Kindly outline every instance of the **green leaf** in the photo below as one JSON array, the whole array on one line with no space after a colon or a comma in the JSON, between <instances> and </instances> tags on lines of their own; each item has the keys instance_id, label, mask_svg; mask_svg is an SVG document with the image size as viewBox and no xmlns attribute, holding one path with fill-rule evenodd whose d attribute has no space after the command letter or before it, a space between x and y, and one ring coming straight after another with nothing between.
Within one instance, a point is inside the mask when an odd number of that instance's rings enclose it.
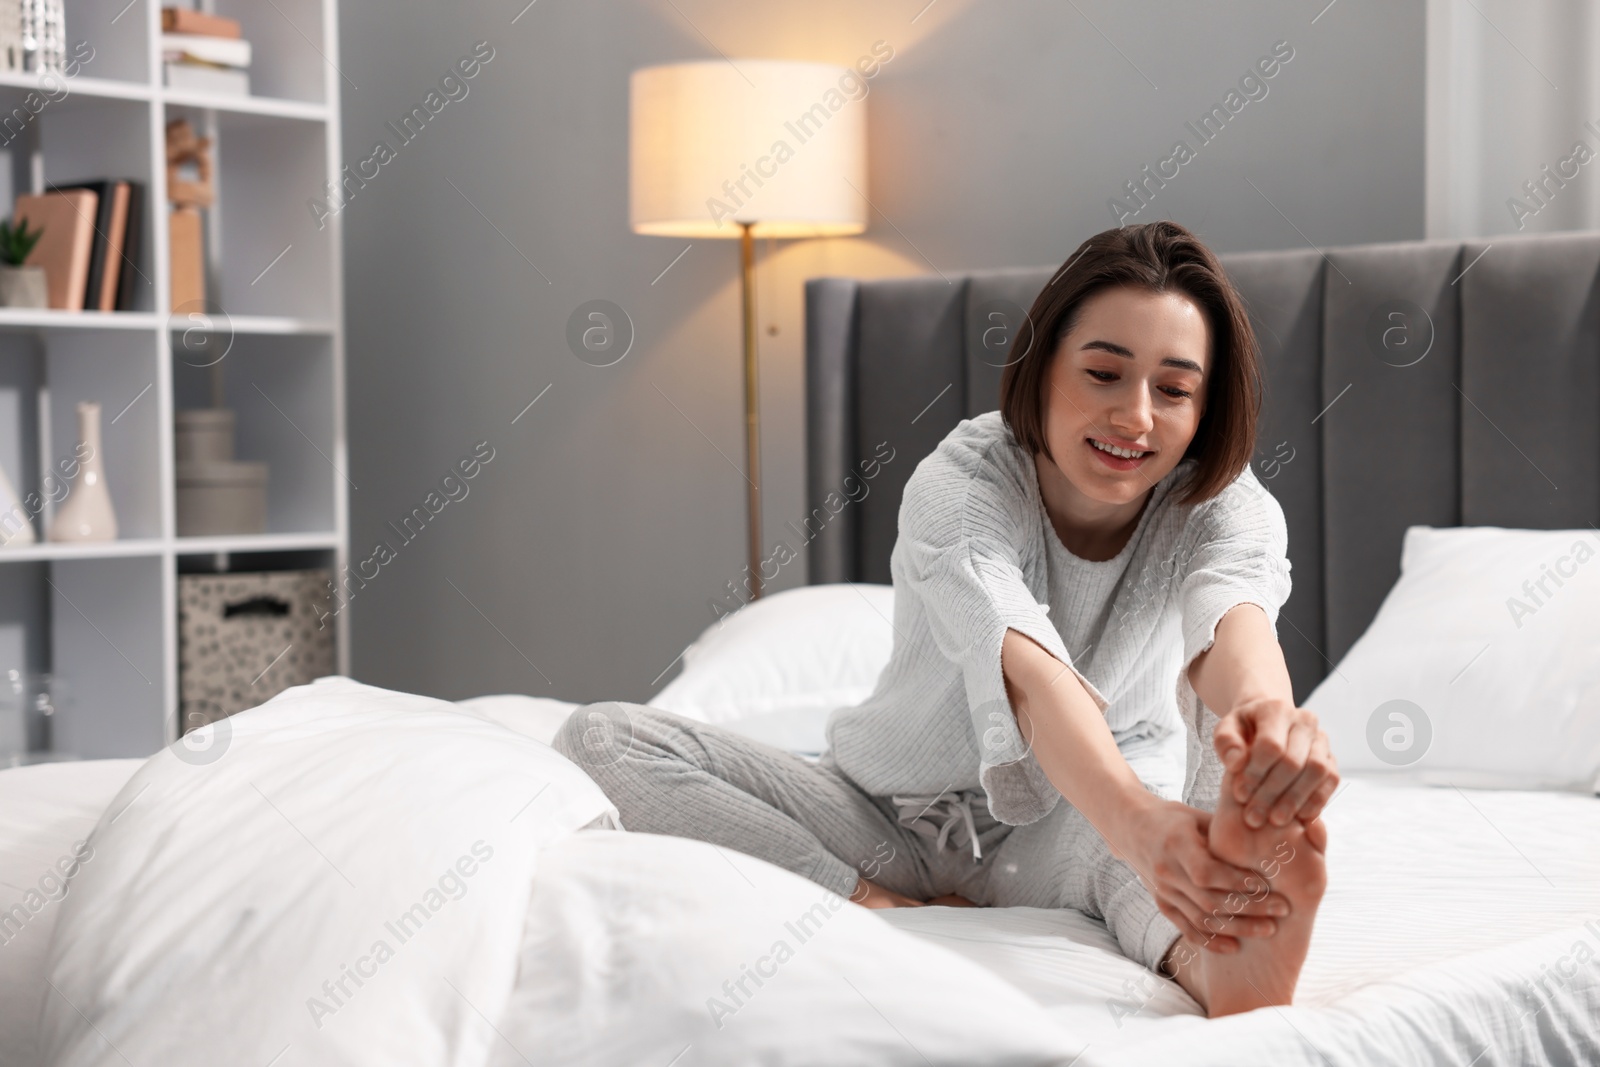
<instances>
[{"instance_id":1,"label":"green leaf","mask_svg":"<svg viewBox=\"0 0 1600 1067\"><path fill-rule=\"evenodd\" d=\"M30 232L27 220L17 221L14 227L9 220L0 222L0 259L13 266L21 266L42 237L42 229L37 229Z\"/></svg>"}]
</instances>

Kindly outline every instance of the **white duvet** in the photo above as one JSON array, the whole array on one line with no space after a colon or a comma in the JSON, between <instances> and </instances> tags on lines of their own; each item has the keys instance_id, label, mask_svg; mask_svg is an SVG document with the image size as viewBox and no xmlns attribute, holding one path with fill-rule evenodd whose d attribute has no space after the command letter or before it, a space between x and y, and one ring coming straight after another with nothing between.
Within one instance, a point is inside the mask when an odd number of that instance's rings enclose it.
<instances>
[{"instance_id":1,"label":"white duvet","mask_svg":"<svg viewBox=\"0 0 1600 1067\"><path fill-rule=\"evenodd\" d=\"M754 859L697 842L578 829L612 810L589 781L539 743L566 713L557 702L498 699L451 705L329 679L231 719L235 733L214 762L191 766L167 751L141 769L107 808L59 914L41 1004L43 1064L514 1064L971 1063L1312 1065L1600 1063L1600 802L1587 796L1420 788L1352 780L1328 810L1330 885L1295 1006L1206 1021L1184 993L1120 956L1102 924L1073 912L931 908L875 913L828 901L818 887Z\"/></svg>"},{"instance_id":2,"label":"white duvet","mask_svg":"<svg viewBox=\"0 0 1600 1067\"><path fill-rule=\"evenodd\" d=\"M292 690L228 721L203 756L177 746L153 756L119 791L92 834L93 859L81 865L56 921L38 1030L42 1061L54 1065L125 1064L421 1064L475 1067L486 1062L515 979L520 934L541 847L615 811L591 780L545 746L446 704L332 678Z\"/></svg>"},{"instance_id":3,"label":"white duvet","mask_svg":"<svg viewBox=\"0 0 1600 1067\"><path fill-rule=\"evenodd\" d=\"M542 742L499 724L496 704L462 707L329 677L205 729L199 749L173 745L141 766L102 814L60 909L46 962L38 1034L40 1060L55 1067L126 1064L172 1067L339 1065L477 1067L539 1063L621 1067L660 1059L681 1066L750 1064L1033 1064L1071 1057L1082 1043L1001 977L772 865L695 841L613 832L615 809L588 777ZM543 734L551 708L543 706L534 730Z\"/></svg>"}]
</instances>

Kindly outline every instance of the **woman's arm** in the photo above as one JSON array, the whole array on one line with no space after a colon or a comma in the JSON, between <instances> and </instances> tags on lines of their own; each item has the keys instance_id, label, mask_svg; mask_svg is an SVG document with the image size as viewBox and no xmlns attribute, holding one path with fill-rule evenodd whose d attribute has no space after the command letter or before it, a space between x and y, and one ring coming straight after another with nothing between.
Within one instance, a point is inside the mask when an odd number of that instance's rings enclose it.
<instances>
[{"instance_id":1,"label":"woman's arm","mask_svg":"<svg viewBox=\"0 0 1600 1067\"><path fill-rule=\"evenodd\" d=\"M1265 612L1255 603L1242 603L1228 609L1216 626L1214 644L1194 659L1189 670L1189 681L1203 702L1221 717L1213 736L1218 757L1235 776L1234 800L1246 806L1245 822L1259 828L1270 818L1275 825L1285 825L1295 816L1308 823L1317 817L1337 787L1339 778L1327 738L1311 712L1295 706L1286 662Z\"/></svg>"},{"instance_id":2,"label":"woman's arm","mask_svg":"<svg viewBox=\"0 0 1600 1067\"><path fill-rule=\"evenodd\" d=\"M1227 920L1228 915L1269 916L1283 902L1272 895L1259 895L1263 883L1250 872L1215 859L1206 843L1210 813L1162 798L1147 790L1119 751L1104 717L1073 672L1028 636L1008 628L1002 641L1002 666L1007 692L1024 738L1050 782L1102 834L1114 853L1132 865L1151 891L1163 913L1195 942L1216 951L1237 951L1236 936L1269 936L1276 928L1269 920ZM1250 900L1242 908L1228 897L1239 893Z\"/></svg>"}]
</instances>

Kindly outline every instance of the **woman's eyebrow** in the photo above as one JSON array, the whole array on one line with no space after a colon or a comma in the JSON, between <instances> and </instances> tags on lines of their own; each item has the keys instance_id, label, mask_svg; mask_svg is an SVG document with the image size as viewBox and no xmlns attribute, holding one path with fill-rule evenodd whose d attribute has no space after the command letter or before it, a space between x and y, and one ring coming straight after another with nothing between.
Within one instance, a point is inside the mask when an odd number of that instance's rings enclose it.
<instances>
[{"instance_id":1,"label":"woman's eyebrow","mask_svg":"<svg viewBox=\"0 0 1600 1067\"><path fill-rule=\"evenodd\" d=\"M1098 349L1128 359L1135 358L1134 353L1125 347L1110 341L1100 340L1091 340L1080 346L1081 350ZM1192 371L1203 374L1203 368L1197 363L1193 361L1176 357L1169 357L1161 360L1161 365L1175 367Z\"/></svg>"}]
</instances>

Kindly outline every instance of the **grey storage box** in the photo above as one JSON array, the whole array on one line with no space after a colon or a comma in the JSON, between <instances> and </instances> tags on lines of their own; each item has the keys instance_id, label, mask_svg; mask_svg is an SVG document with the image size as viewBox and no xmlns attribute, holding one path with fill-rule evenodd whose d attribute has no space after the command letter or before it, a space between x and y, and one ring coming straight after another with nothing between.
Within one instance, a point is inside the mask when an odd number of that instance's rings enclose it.
<instances>
[{"instance_id":1,"label":"grey storage box","mask_svg":"<svg viewBox=\"0 0 1600 1067\"><path fill-rule=\"evenodd\" d=\"M193 461L176 463L176 524L179 537L261 533L266 530L266 486L268 474L267 464L258 462L226 462Z\"/></svg>"},{"instance_id":2,"label":"grey storage box","mask_svg":"<svg viewBox=\"0 0 1600 1067\"><path fill-rule=\"evenodd\" d=\"M319 627L319 620L333 609L329 592L330 572L324 569L178 576L180 734L262 703L288 687L307 683L334 671L333 619Z\"/></svg>"},{"instance_id":3,"label":"grey storage box","mask_svg":"<svg viewBox=\"0 0 1600 1067\"><path fill-rule=\"evenodd\" d=\"M175 413L174 440L175 462L182 463L198 461L225 462L234 460L235 416L231 409L213 408L180 410Z\"/></svg>"}]
</instances>

